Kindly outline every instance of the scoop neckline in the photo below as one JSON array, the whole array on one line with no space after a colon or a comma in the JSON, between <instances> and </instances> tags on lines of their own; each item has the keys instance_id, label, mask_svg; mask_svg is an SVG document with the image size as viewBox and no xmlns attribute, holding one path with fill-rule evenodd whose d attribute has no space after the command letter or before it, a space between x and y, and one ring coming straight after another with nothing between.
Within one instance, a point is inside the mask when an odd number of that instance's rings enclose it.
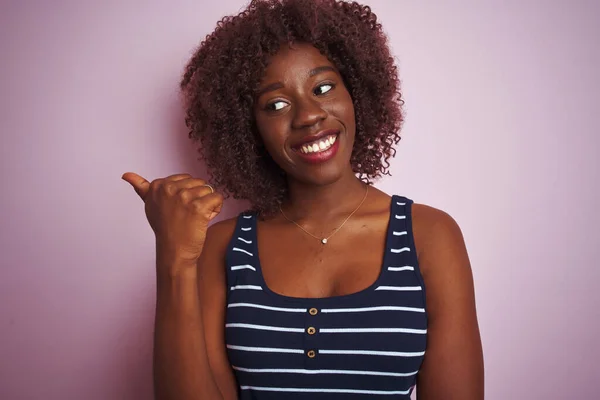
<instances>
[{"instance_id":1,"label":"scoop neckline","mask_svg":"<svg viewBox=\"0 0 600 400\"><path fill-rule=\"evenodd\" d=\"M367 287L358 291L349 294L323 297L297 297L284 295L271 290L267 283L262 270L262 265L260 259L258 241L258 222L256 214L253 214L253 220L255 234L254 247L254 252L255 264L260 277L260 281L264 292L275 298L286 302L295 303L306 303L312 305L317 305L326 303L343 301L361 297L369 293L373 292L376 287L379 286L385 272L389 263L390 252L388 250L391 244L392 222L394 219L394 205L398 200L399 196L393 194L390 199L390 204L388 208L389 214L386 232L385 247L383 259L380 265L380 270L376 280Z\"/></svg>"}]
</instances>

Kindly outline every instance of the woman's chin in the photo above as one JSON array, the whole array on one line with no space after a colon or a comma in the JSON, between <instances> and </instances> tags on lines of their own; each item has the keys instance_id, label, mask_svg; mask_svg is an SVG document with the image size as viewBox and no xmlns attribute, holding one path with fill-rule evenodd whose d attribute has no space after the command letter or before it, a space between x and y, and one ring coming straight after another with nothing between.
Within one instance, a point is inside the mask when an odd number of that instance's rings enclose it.
<instances>
[{"instance_id":1,"label":"woman's chin","mask_svg":"<svg viewBox=\"0 0 600 400\"><path fill-rule=\"evenodd\" d=\"M290 178L302 183L315 186L325 186L333 184L345 178L349 175L354 176L349 160L343 164L339 163L333 163L323 164L315 167L296 169L293 174L287 174Z\"/></svg>"}]
</instances>

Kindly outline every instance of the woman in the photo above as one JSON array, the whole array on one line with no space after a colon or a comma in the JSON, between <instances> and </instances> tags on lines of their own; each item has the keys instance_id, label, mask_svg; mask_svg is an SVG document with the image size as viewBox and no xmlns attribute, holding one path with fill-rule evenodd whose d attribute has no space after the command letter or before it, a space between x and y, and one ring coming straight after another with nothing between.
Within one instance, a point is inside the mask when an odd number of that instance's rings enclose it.
<instances>
[{"instance_id":1,"label":"woman","mask_svg":"<svg viewBox=\"0 0 600 400\"><path fill-rule=\"evenodd\" d=\"M397 195L391 197L371 186L372 180L386 173L402 120L399 80L382 28L368 7L336 1L254 1L237 17L223 19L193 55L182 80L191 138L201 141L201 152L211 172L211 184L183 173L150 182L131 172L123 176L144 200L148 220L156 235L158 285L155 333L155 390L158 399L365 398L408 398L416 383L419 399L483 399L483 364L470 265L459 227L448 214ZM215 189L250 201L253 210L209 227L209 223L220 211L224 197Z\"/></svg>"}]
</instances>

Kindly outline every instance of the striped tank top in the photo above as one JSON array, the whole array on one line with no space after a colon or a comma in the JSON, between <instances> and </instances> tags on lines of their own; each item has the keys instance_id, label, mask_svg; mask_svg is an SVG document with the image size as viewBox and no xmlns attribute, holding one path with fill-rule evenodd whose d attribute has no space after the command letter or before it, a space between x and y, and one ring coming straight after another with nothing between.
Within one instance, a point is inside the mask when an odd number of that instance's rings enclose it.
<instances>
[{"instance_id":1,"label":"striped tank top","mask_svg":"<svg viewBox=\"0 0 600 400\"><path fill-rule=\"evenodd\" d=\"M279 295L268 288L263 277L258 255L256 214L249 212L241 213L226 254L227 276L227 304L225 337L228 356L238 383L240 399L315 399L384 398L409 399L426 350L427 317L425 306L425 288L418 266L412 232L411 209L412 200L393 195L386 239L386 248L380 275L370 287L353 294L323 298L296 298Z\"/></svg>"}]
</instances>

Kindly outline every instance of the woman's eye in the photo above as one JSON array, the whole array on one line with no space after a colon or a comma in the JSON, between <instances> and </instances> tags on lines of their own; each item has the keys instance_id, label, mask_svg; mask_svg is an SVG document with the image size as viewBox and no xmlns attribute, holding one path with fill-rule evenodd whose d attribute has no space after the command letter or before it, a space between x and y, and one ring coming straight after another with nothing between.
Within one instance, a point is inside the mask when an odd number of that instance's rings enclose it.
<instances>
[{"instance_id":1,"label":"woman's eye","mask_svg":"<svg viewBox=\"0 0 600 400\"><path fill-rule=\"evenodd\" d=\"M326 93L332 89L333 89L334 85L332 84L326 83L328 84L323 84L318 86L315 90L315 94L317 94L317 95Z\"/></svg>"},{"instance_id":2,"label":"woman's eye","mask_svg":"<svg viewBox=\"0 0 600 400\"><path fill-rule=\"evenodd\" d=\"M286 103L282 101L276 101L271 103L270 102L267 106L267 109L270 111L278 111L285 107Z\"/></svg>"},{"instance_id":3,"label":"woman's eye","mask_svg":"<svg viewBox=\"0 0 600 400\"><path fill-rule=\"evenodd\" d=\"M266 105L266 109L269 111L279 111L286 107L288 103L281 101L274 101ZM326 93L333 89L336 85L329 83L325 83L327 84L322 84L317 87L314 91L315 95L321 95Z\"/></svg>"}]
</instances>

